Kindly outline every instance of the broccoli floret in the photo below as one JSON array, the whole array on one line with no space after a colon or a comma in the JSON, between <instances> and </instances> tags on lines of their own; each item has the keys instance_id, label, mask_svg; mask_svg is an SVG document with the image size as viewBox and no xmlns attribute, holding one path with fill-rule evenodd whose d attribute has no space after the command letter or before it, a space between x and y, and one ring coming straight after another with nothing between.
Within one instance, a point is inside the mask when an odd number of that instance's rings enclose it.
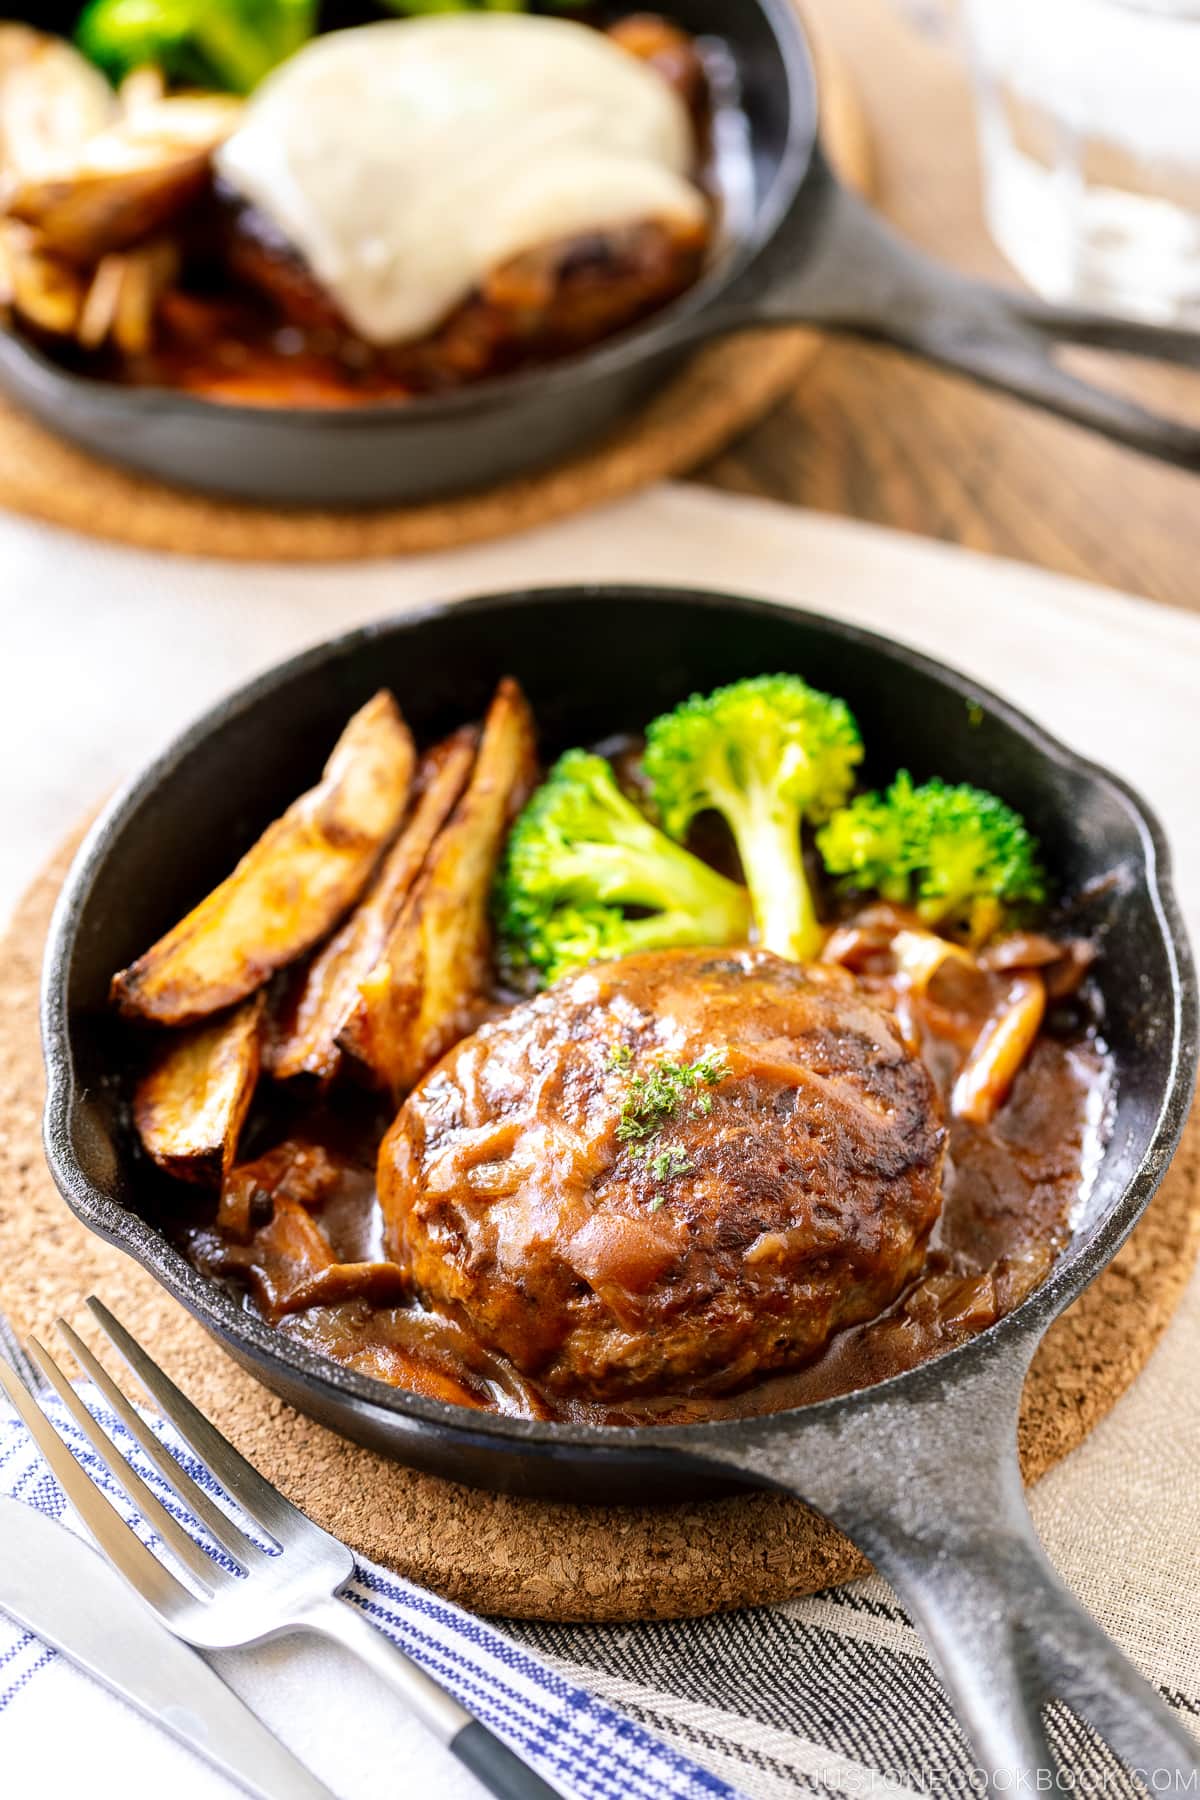
<instances>
[{"instance_id":1,"label":"broccoli floret","mask_svg":"<svg viewBox=\"0 0 1200 1800\"><path fill-rule=\"evenodd\" d=\"M995 795L968 785L949 785L936 779L915 787L907 772L899 773L886 794L870 793L858 796L817 832L817 846L827 869L850 890L871 890L894 902L913 905L925 924L962 931L974 943L994 932L1013 909L1042 903L1047 895L1036 842L1020 816Z\"/></svg>"},{"instance_id":2,"label":"broccoli floret","mask_svg":"<svg viewBox=\"0 0 1200 1800\"><path fill-rule=\"evenodd\" d=\"M669 835L683 841L695 816L711 808L722 815L732 830L752 899L760 943L782 956L801 962L819 954L821 937L815 901L803 866L801 824L822 822L847 799L863 751L857 725L845 702L811 688L800 677L782 674L744 680L692 698L648 727L644 767L658 812Z\"/></svg>"},{"instance_id":3,"label":"broccoli floret","mask_svg":"<svg viewBox=\"0 0 1200 1800\"><path fill-rule=\"evenodd\" d=\"M93 0L80 17L75 38L82 52L117 83L135 68L153 64L171 79L190 85L248 93L278 63L295 52L314 34L318 0Z\"/></svg>"},{"instance_id":4,"label":"broccoli floret","mask_svg":"<svg viewBox=\"0 0 1200 1800\"><path fill-rule=\"evenodd\" d=\"M593 960L615 958L641 950L689 945L719 945L746 940L751 924L746 892L659 832L620 789L610 764L598 755L574 749L561 757L514 824L497 878L494 905L503 966L511 973L533 972L546 983Z\"/></svg>"}]
</instances>

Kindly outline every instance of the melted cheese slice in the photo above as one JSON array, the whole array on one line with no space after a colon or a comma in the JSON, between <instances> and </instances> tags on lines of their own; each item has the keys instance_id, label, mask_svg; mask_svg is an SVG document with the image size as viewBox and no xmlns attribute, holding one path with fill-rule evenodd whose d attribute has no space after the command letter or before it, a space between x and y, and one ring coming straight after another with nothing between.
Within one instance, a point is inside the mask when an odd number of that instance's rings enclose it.
<instances>
[{"instance_id":1,"label":"melted cheese slice","mask_svg":"<svg viewBox=\"0 0 1200 1800\"><path fill-rule=\"evenodd\" d=\"M247 106L242 124L216 155L220 176L281 228L363 339L383 345L432 330L495 266L520 253L569 236L655 218L694 226L705 218L705 200L686 176L695 159L694 133L684 104L655 71L593 29L558 19L497 13L387 21L320 37L270 75Z\"/></svg>"}]
</instances>

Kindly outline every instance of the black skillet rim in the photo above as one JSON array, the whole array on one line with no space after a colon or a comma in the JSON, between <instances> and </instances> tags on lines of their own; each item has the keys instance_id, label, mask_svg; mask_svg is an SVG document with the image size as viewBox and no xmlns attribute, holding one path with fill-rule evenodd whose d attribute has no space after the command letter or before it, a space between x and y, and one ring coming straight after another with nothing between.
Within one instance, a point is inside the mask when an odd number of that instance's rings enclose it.
<instances>
[{"instance_id":1,"label":"black skillet rim","mask_svg":"<svg viewBox=\"0 0 1200 1800\"><path fill-rule=\"evenodd\" d=\"M1016 707L964 673L877 632L782 602L686 587L596 583L503 591L435 603L349 630L280 662L217 702L175 739L117 794L91 829L69 871L52 918L43 965L41 996L42 1039L47 1085L42 1131L47 1162L59 1192L80 1222L131 1255L208 1329L254 1360L282 1366L291 1382L319 1398L332 1388L338 1400L357 1408L369 1407L414 1430L551 1452L578 1448L614 1453L645 1448L702 1454L716 1435L731 1445L758 1435L777 1418L831 1424L866 1400L909 1400L950 1378L963 1360L1036 1340L1047 1326L1111 1260L1149 1203L1177 1147L1190 1109L1200 1040L1200 994L1189 941L1173 889L1170 852L1158 817L1134 788L1110 771L1073 751ZM129 815L174 767L234 717L301 673L372 641L452 612L483 613L556 599L565 607L582 596L705 607L803 619L849 644L881 650L904 667L949 684L966 702L980 705L1024 737L1039 755L1115 792L1131 813L1139 833L1147 886L1170 962L1171 1067L1149 1144L1140 1164L1088 1242L1064 1254L1041 1285L1009 1315L965 1343L870 1387L778 1414L666 1427L587 1426L485 1413L392 1388L312 1352L237 1304L226 1290L199 1274L150 1222L107 1198L89 1183L71 1149L70 1122L76 1090L69 1040L65 977L94 876Z\"/></svg>"},{"instance_id":2,"label":"black skillet rim","mask_svg":"<svg viewBox=\"0 0 1200 1800\"><path fill-rule=\"evenodd\" d=\"M36 391L42 403L70 392L86 394L93 403L105 401L130 419L147 420L169 415L180 420L217 418L241 426L317 429L326 435L447 418L500 411L529 392L560 393L680 345L687 347L689 323L710 311L742 279L773 242L800 195L818 138L819 96L806 28L792 0L756 0L780 51L789 88L789 131L782 159L745 238L674 301L640 323L578 353L546 365L491 378L449 392L342 407L262 407L211 400L177 389L159 386L131 387L72 372L53 360L18 329L0 326L0 367L23 368L28 391Z\"/></svg>"}]
</instances>

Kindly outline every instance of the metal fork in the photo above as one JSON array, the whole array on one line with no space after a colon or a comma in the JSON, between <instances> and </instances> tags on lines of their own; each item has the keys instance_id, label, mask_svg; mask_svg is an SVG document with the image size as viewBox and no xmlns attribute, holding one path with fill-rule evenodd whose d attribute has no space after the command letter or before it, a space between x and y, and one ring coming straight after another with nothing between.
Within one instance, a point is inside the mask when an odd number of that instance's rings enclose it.
<instances>
[{"instance_id":1,"label":"metal fork","mask_svg":"<svg viewBox=\"0 0 1200 1800\"><path fill-rule=\"evenodd\" d=\"M64 1319L55 1323L75 1359L175 1493L236 1565L236 1574L209 1555L157 1499L82 1402L60 1367L36 1339L29 1339L29 1353L126 1495L187 1575L182 1582L136 1535L78 1462L30 1392L0 1357L0 1380L69 1500L103 1552L170 1630L203 1650L249 1645L296 1631L312 1631L343 1644L390 1684L411 1710L499 1800L555 1800L556 1791L366 1619L343 1592L355 1569L351 1551L311 1521L262 1477L190 1402L98 1299L86 1302L101 1331L221 1488L275 1547L274 1555L262 1549L199 1487L149 1429L101 1364Z\"/></svg>"}]
</instances>

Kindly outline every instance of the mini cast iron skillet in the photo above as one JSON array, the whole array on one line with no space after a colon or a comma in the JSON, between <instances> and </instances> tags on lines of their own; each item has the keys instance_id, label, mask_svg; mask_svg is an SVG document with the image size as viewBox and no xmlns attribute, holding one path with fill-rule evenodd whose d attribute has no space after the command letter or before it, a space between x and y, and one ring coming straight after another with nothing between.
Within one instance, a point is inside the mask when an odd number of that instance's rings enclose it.
<instances>
[{"instance_id":1,"label":"mini cast iron skillet","mask_svg":"<svg viewBox=\"0 0 1200 1800\"><path fill-rule=\"evenodd\" d=\"M484 487L554 461L622 419L702 343L743 328L817 323L891 342L1170 462L1200 468L1200 430L1164 418L1066 373L1051 358L1056 343L1072 342L1200 365L1200 333L1121 321L1104 314L1057 306L964 277L925 256L896 235L834 177L819 145L816 85L804 29L790 0L656 0L656 9L697 35L721 38L733 53L746 129L746 203L733 207L725 243L706 276L676 304L594 350L549 368L478 384L445 396L345 409L257 408L219 404L165 389L132 389L67 373L16 334L0 332L0 383L48 425L101 455L172 482L261 502L349 506L411 501ZM39 8L35 23L69 29L78 5ZM329 22L355 18L357 9L334 8Z\"/></svg>"},{"instance_id":2,"label":"mini cast iron skillet","mask_svg":"<svg viewBox=\"0 0 1200 1800\"><path fill-rule=\"evenodd\" d=\"M985 1768L1052 1767L1038 1706L1057 1695L1098 1727L1123 1759L1148 1770L1194 1768L1197 1746L1057 1579L1032 1533L1016 1459L1016 1416L1025 1371L1046 1327L1109 1261L1152 1197L1178 1139L1191 1097L1197 1046L1197 983L1174 899L1162 831L1136 794L968 679L870 633L766 603L682 590L550 589L440 607L349 634L292 660L225 701L180 738L108 809L73 866L53 924L43 983L47 1154L56 1182L77 1217L135 1257L268 1387L331 1427L409 1463L473 1485L592 1501L690 1497L752 1484L796 1493L848 1532L894 1584L922 1628ZM481 714L497 675L509 671L527 687L548 754L642 724L692 690L774 669L794 670L847 698L865 731L868 782L886 779L896 767L990 785L1029 817L1077 928L1101 939L1105 1030L1119 1083L1110 1141L1070 1242L1044 1285L991 1330L933 1362L854 1395L760 1418L672 1428L594 1428L493 1417L390 1388L317 1356L244 1309L224 1287L197 1274L153 1223L171 1199L133 1153L113 1066L129 1051L105 1007L109 978L220 879L267 822L312 778L349 713L385 682L423 740Z\"/></svg>"}]
</instances>

